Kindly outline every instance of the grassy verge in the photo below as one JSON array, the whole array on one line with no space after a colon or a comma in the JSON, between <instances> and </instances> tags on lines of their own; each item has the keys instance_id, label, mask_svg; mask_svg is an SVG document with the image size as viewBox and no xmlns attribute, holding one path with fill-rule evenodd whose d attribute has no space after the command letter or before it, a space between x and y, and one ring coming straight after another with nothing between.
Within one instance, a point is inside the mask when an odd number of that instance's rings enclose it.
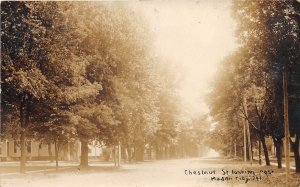
<instances>
[{"instance_id":1,"label":"grassy verge","mask_svg":"<svg viewBox=\"0 0 300 187\"><path fill-rule=\"evenodd\" d=\"M245 165L240 168L233 171L233 173L231 169L228 176L233 178L234 180L230 181L231 183L236 185L237 183L241 185L244 184L247 186L254 186L275 187L299 187L300 185L300 174L296 174L295 171L291 170L289 175L287 176L284 168L280 169L274 166L261 166L257 165L251 166L245 166Z\"/></svg>"}]
</instances>

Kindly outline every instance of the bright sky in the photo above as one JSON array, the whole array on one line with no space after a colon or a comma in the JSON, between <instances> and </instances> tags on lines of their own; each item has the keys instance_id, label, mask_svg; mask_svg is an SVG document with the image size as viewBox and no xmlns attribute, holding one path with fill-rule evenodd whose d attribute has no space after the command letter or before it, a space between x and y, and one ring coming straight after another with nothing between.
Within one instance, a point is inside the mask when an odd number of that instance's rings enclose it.
<instances>
[{"instance_id":1,"label":"bright sky","mask_svg":"<svg viewBox=\"0 0 300 187\"><path fill-rule=\"evenodd\" d=\"M155 34L155 45L157 53L176 65L183 74L184 78L181 93L184 105L191 115L201 112L207 112L208 108L204 101L204 97L209 88L210 83L222 59L237 47L234 36L235 24L233 20L230 16L230 9L231 1L227 0L201 0L197 1L149 1L135 2L135 7L144 14Z\"/></svg>"}]
</instances>

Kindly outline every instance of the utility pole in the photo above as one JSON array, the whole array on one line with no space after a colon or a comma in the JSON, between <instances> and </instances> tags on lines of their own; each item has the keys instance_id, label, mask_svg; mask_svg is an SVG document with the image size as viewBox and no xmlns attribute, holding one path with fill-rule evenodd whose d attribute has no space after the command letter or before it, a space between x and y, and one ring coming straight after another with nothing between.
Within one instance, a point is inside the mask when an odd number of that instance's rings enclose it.
<instances>
[{"instance_id":1,"label":"utility pole","mask_svg":"<svg viewBox=\"0 0 300 187\"><path fill-rule=\"evenodd\" d=\"M283 87L284 105L284 117L285 141L285 154L286 172L286 176L288 176L290 172L290 134L289 129L288 112L288 98L287 81L286 74L286 70L284 67L283 72Z\"/></svg>"},{"instance_id":2,"label":"utility pole","mask_svg":"<svg viewBox=\"0 0 300 187\"><path fill-rule=\"evenodd\" d=\"M247 119L245 117L245 126L247 133L248 148L249 154L250 163L252 166L252 155L251 144L250 129L249 124ZM243 100L244 108L246 117L248 117L247 108L247 104L246 97L244 97Z\"/></svg>"},{"instance_id":3,"label":"utility pole","mask_svg":"<svg viewBox=\"0 0 300 187\"><path fill-rule=\"evenodd\" d=\"M244 162L248 161L247 160L247 155L246 157L247 151L247 147L246 143L247 145L246 132L246 125L245 121L243 121L243 125L244 139L244 147L243 145L244 151Z\"/></svg>"},{"instance_id":4,"label":"utility pole","mask_svg":"<svg viewBox=\"0 0 300 187\"><path fill-rule=\"evenodd\" d=\"M250 164L252 165L252 156L251 143L251 139L250 134L249 125L248 121L245 121L247 130L248 145L249 156L250 160Z\"/></svg>"}]
</instances>

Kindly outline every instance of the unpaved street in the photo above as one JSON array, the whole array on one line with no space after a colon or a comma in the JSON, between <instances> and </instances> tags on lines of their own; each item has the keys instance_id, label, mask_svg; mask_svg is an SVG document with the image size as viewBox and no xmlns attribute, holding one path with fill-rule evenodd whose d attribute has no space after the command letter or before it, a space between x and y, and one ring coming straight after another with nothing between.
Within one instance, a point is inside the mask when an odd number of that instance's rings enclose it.
<instances>
[{"instance_id":1,"label":"unpaved street","mask_svg":"<svg viewBox=\"0 0 300 187\"><path fill-rule=\"evenodd\" d=\"M113 169L112 165L105 166L101 163L93 163L89 165L93 166L87 171L80 171L73 166L71 169L64 171L45 173L46 172L24 174L26 175L15 174L12 176L7 175L0 177L1 187L54 187L63 187L67 186L80 187L155 187L181 186L184 187L219 186L231 186L235 184L234 186L246 186L245 181L236 181L232 182L222 181L211 181L211 177L218 177L222 176L222 169L227 168L230 172L233 168L237 170L242 168L241 162L212 158L200 158L196 159L188 159L170 160L154 161L132 164L123 164L120 169ZM260 186L260 182L249 181L246 185Z\"/></svg>"}]
</instances>

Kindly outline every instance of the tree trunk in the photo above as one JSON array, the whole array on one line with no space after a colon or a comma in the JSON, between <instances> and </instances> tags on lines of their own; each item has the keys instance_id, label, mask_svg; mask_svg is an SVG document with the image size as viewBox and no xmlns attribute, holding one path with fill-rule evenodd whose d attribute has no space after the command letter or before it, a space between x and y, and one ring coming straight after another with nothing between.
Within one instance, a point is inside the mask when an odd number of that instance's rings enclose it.
<instances>
[{"instance_id":1,"label":"tree trunk","mask_svg":"<svg viewBox=\"0 0 300 187\"><path fill-rule=\"evenodd\" d=\"M21 146L20 150L21 152L20 159L20 173L25 173L26 169L26 127L28 123L29 119L28 106L27 95L22 95L20 101L21 101L20 106L20 128L21 126L20 141Z\"/></svg>"},{"instance_id":2,"label":"tree trunk","mask_svg":"<svg viewBox=\"0 0 300 187\"><path fill-rule=\"evenodd\" d=\"M137 140L134 145L134 157L135 161L144 161L144 156L143 158L144 152L144 144L141 140Z\"/></svg>"},{"instance_id":3,"label":"tree trunk","mask_svg":"<svg viewBox=\"0 0 300 187\"><path fill-rule=\"evenodd\" d=\"M158 144L156 141L155 146L155 159L157 160L161 159L161 156Z\"/></svg>"},{"instance_id":4,"label":"tree trunk","mask_svg":"<svg viewBox=\"0 0 300 187\"><path fill-rule=\"evenodd\" d=\"M88 167L88 141L84 140L81 140L81 153L80 162L80 166L81 168L85 168Z\"/></svg>"},{"instance_id":5,"label":"tree trunk","mask_svg":"<svg viewBox=\"0 0 300 187\"><path fill-rule=\"evenodd\" d=\"M58 147L56 139L55 142L55 156L56 166L56 170L58 170Z\"/></svg>"},{"instance_id":6,"label":"tree trunk","mask_svg":"<svg viewBox=\"0 0 300 187\"><path fill-rule=\"evenodd\" d=\"M48 143L48 153L50 158L51 164L53 161L53 157L51 147L51 143Z\"/></svg>"},{"instance_id":7,"label":"tree trunk","mask_svg":"<svg viewBox=\"0 0 300 187\"><path fill-rule=\"evenodd\" d=\"M113 153L114 163L114 167L118 166L117 165L116 151L116 146L114 143L113 148Z\"/></svg>"},{"instance_id":8,"label":"tree trunk","mask_svg":"<svg viewBox=\"0 0 300 187\"><path fill-rule=\"evenodd\" d=\"M139 152L139 161L144 161L144 144L142 143L143 144L139 146L140 151Z\"/></svg>"},{"instance_id":9,"label":"tree trunk","mask_svg":"<svg viewBox=\"0 0 300 187\"><path fill-rule=\"evenodd\" d=\"M124 144L122 144L121 149L121 159L123 159L124 163L126 163L128 158L127 150L126 149Z\"/></svg>"},{"instance_id":10,"label":"tree trunk","mask_svg":"<svg viewBox=\"0 0 300 187\"><path fill-rule=\"evenodd\" d=\"M264 153L266 164L268 166L270 166L270 162L267 148L265 140L265 137L263 136L259 137L261 138L261 141Z\"/></svg>"},{"instance_id":11,"label":"tree trunk","mask_svg":"<svg viewBox=\"0 0 300 187\"><path fill-rule=\"evenodd\" d=\"M292 144L293 148L294 155L295 159L296 173L300 173L300 162L299 147L299 138L300 140L299 134L297 135L296 133L296 139L294 143Z\"/></svg>"},{"instance_id":12,"label":"tree trunk","mask_svg":"<svg viewBox=\"0 0 300 187\"><path fill-rule=\"evenodd\" d=\"M282 144L282 140L281 139L277 139L277 141L274 137L273 139L276 149L276 154L278 166L278 168L282 168L282 152L281 148Z\"/></svg>"},{"instance_id":13,"label":"tree trunk","mask_svg":"<svg viewBox=\"0 0 300 187\"><path fill-rule=\"evenodd\" d=\"M120 167L121 159L121 145L119 141L118 143L118 167Z\"/></svg>"},{"instance_id":14,"label":"tree trunk","mask_svg":"<svg viewBox=\"0 0 300 187\"><path fill-rule=\"evenodd\" d=\"M288 176L290 172L290 133L289 122L288 99L288 94L287 85L286 70L284 66L283 73L283 92L284 110L284 129L285 137L284 135L285 143L285 158L286 172L286 176Z\"/></svg>"},{"instance_id":15,"label":"tree trunk","mask_svg":"<svg viewBox=\"0 0 300 187\"><path fill-rule=\"evenodd\" d=\"M149 150L149 160L152 160L152 145L150 143Z\"/></svg>"},{"instance_id":16,"label":"tree trunk","mask_svg":"<svg viewBox=\"0 0 300 187\"><path fill-rule=\"evenodd\" d=\"M136 160L140 161L144 161L144 145L142 142L140 145L139 143L138 150L138 159Z\"/></svg>"},{"instance_id":17,"label":"tree trunk","mask_svg":"<svg viewBox=\"0 0 300 187\"><path fill-rule=\"evenodd\" d=\"M131 163L132 161L132 154L131 147L129 146L127 147L128 155L128 162Z\"/></svg>"},{"instance_id":18,"label":"tree trunk","mask_svg":"<svg viewBox=\"0 0 300 187\"><path fill-rule=\"evenodd\" d=\"M234 156L236 159L237 155L237 149L236 140L234 143ZM201 152L201 156L203 156L202 151Z\"/></svg>"},{"instance_id":19,"label":"tree trunk","mask_svg":"<svg viewBox=\"0 0 300 187\"><path fill-rule=\"evenodd\" d=\"M258 152L259 156L259 165L262 165L261 152L261 140L259 140L259 149L258 147L259 154Z\"/></svg>"},{"instance_id":20,"label":"tree trunk","mask_svg":"<svg viewBox=\"0 0 300 187\"><path fill-rule=\"evenodd\" d=\"M20 140L21 147L21 151L20 166L20 173L25 173L26 167L25 162L26 164L26 136L24 128L23 130L22 128Z\"/></svg>"},{"instance_id":21,"label":"tree trunk","mask_svg":"<svg viewBox=\"0 0 300 187\"><path fill-rule=\"evenodd\" d=\"M133 145L132 154L132 160L135 161L136 161L136 147L137 146Z\"/></svg>"}]
</instances>

